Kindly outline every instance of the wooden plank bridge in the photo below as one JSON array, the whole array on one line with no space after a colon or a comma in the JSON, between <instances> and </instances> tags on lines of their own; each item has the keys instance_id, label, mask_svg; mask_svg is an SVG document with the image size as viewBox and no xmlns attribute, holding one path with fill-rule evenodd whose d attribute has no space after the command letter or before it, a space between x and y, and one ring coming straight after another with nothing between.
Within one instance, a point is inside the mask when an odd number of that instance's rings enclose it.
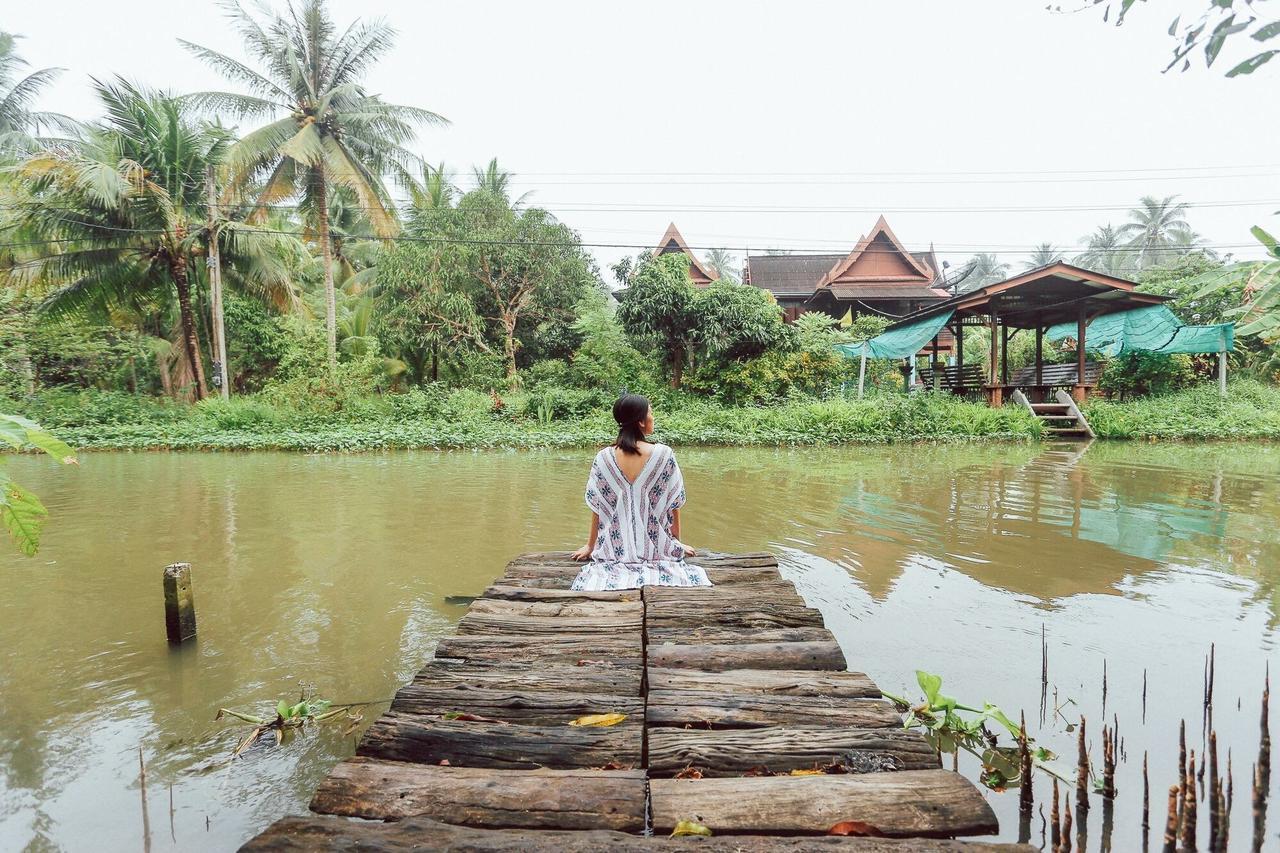
<instances>
[{"instance_id":1,"label":"wooden plank bridge","mask_svg":"<svg viewBox=\"0 0 1280 853\"><path fill-rule=\"evenodd\" d=\"M806 606L769 554L698 556L715 586L578 593L567 589L580 565L558 553L522 555L509 564L503 577L470 605L454 635L441 641L434 657L365 733L354 757L339 764L316 791L309 816L284 817L244 846L245 851L453 849L470 851L644 849L691 842L668 836L680 821L695 820L716 833L697 842L711 850L790 851L846 847L862 851L1026 850L1030 847L954 841L949 838L995 833L998 822L981 792L961 775L941 768L940 759L921 734L901 728L900 718L866 674L848 671L844 655L817 611ZM622 714L626 719L611 726L571 725L584 716ZM881 838L828 836L838 823Z\"/></svg>"}]
</instances>

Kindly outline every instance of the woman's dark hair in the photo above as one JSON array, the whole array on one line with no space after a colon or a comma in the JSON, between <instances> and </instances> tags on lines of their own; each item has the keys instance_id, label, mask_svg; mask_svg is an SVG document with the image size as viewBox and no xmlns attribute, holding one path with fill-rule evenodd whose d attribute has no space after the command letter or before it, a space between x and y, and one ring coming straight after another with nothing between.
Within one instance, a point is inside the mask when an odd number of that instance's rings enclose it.
<instances>
[{"instance_id":1,"label":"woman's dark hair","mask_svg":"<svg viewBox=\"0 0 1280 853\"><path fill-rule=\"evenodd\" d=\"M637 444L645 439L645 434L640 425L647 417L650 407L650 402L646 397L635 394L625 394L613 404L613 415L619 426L619 431L615 446L630 454L640 454Z\"/></svg>"}]
</instances>

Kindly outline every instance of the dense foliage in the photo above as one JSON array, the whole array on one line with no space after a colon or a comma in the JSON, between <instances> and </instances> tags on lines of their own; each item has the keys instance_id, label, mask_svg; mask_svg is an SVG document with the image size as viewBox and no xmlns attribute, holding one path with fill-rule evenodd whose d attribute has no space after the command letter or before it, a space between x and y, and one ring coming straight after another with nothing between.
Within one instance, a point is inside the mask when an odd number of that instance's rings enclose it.
<instances>
[{"instance_id":1,"label":"dense foliage","mask_svg":"<svg viewBox=\"0 0 1280 853\"><path fill-rule=\"evenodd\" d=\"M410 151L417 129L444 121L421 108L389 104L365 89L363 80L392 44L394 32L382 22L335 25L322 0L300 0L278 12L227 7L247 59L183 43L227 79L236 91L175 95L116 78L94 81L102 116L86 124L35 109L52 69L23 76L13 37L0 34L0 381L0 399L93 447L280 447L493 446L594 443L609 435L608 404L624 389L649 394L663 410L664 437L691 442L777 443L1035 435L1038 425L1019 414L927 394L903 395L905 364L875 359L867 365L867 400L852 401L859 363L834 352L833 345L874 336L888 321L881 316L808 314L787 325L771 293L737 282L738 260L725 249L710 250L701 261L721 277L704 288L692 284L687 254L642 252L611 267L619 289L610 290L574 229L513 190L513 176L492 159L461 181L443 164L428 166ZM1190 323L1245 319L1232 373L1273 381L1280 369L1274 338L1280 262L1225 264L1201 245L1176 197L1144 197L1121 225L1100 225L1074 261L1174 296L1174 309ZM1178 392L1211 376L1206 359L1130 355L1108 366L1101 387L1114 401ZM956 289L977 287L1064 256L1048 241L1014 264L1003 254L980 254L947 280ZM228 400L212 399L215 341L225 337ZM1008 344L1011 371L1033 362L1033 335L1020 332ZM965 360L985 366L989 350L985 329L966 331ZM1049 346L1046 361L1074 358L1072 350ZM1264 249L1276 256L1275 241L1258 230Z\"/></svg>"}]
</instances>

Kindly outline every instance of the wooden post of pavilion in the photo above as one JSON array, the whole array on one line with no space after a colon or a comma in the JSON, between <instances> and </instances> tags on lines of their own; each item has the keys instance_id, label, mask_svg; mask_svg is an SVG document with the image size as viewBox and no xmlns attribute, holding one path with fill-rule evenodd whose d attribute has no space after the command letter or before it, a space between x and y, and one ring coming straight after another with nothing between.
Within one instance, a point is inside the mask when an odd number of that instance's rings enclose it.
<instances>
[{"instance_id":1,"label":"wooden post of pavilion","mask_svg":"<svg viewBox=\"0 0 1280 853\"><path fill-rule=\"evenodd\" d=\"M939 361L939 333L933 338L931 360L932 390L937 393L940 389L940 370L943 366Z\"/></svg>"},{"instance_id":2,"label":"wooden post of pavilion","mask_svg":"<svg viewBox=\"0 0 1280 853\"><path fill-rule=\"evenodd\" d=\"M1043 383L1043 348L1044 328L1037 319L1035 343L1035 385L1040 387Z\"/></svg>"},{"instance_id":3,"label":"wooden post of pavilion","mask_svg":"<svg viewBox=\"0 0 1280 853\"><path fill-rule=\"evenodd\" d=\"M997 408L1003 405L1002 388L999 383L999 348L998 317L993 307L990 314L990 337L988 383L988 402L991 407Z\"/></svg>"},{"instance_id":4,"label":"wooden post of pavilion","mask_svg":"<svg viewBox=\"0 0 1280 853\"><path fill-rule=\"evenodd\" d=\"M957 372L956 375L956 387L959 394L963 395L965 391L964 383L963 364L963 321L957 318L954 332L955 342L955 351Z\"/></svg>"},{"instance_id":5,"label":"wooden post of pavilion","mask_svg":"<svg viewBox=\"0 0 1280 853\"><path fill-rule=\"evenodd\" d=\"M1078 403L1083 403L1086 397L1085 374L1086 352L1085 348L1086 342L1086 315L1083 305L1078 311L1077 330L1077 367L1076 382L1073 388L1072 398Z\"/></svg>"},{"instance_id":6,"label":"wooden post of pavilion","mask_svg":"<svg viewBox=\"0 0 1280 853\"><path fill-rule=\"evenodd\" d=\"M1008 362L1007 364L1008 355L1009 329L1006 323L1001 328L1001 367L1000 376L1002 385L1007 385L1009 380Z\"/></svg>"}]
</instances>

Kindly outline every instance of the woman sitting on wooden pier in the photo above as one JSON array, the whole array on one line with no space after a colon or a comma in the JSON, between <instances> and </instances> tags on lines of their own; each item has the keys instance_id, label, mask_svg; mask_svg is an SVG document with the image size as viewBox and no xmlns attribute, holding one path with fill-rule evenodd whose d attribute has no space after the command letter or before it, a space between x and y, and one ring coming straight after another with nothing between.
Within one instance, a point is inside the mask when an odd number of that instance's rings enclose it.
<instances>
[{"instance_id":1,"label":"woman sitting on wooden pier","mask_svg":"<svg viewBox=\"0 0 1280 853\"><path fill-rule=\"evenodd\" d=\"M680 509L685 503L684 481L670 446L645 440L654 430L654 414L648 399L642 396L627 393L613 405L613 415L620 429L614 444L599 451L594 460L587 485L585 501L593 513L588 543L571 555L578 561L591 560L576 577L572 589L589 591L631 589L647 586L711 586L704 569L684 562L684 558L697 553L680 541Z\"/></svg>"}]
</instances>

